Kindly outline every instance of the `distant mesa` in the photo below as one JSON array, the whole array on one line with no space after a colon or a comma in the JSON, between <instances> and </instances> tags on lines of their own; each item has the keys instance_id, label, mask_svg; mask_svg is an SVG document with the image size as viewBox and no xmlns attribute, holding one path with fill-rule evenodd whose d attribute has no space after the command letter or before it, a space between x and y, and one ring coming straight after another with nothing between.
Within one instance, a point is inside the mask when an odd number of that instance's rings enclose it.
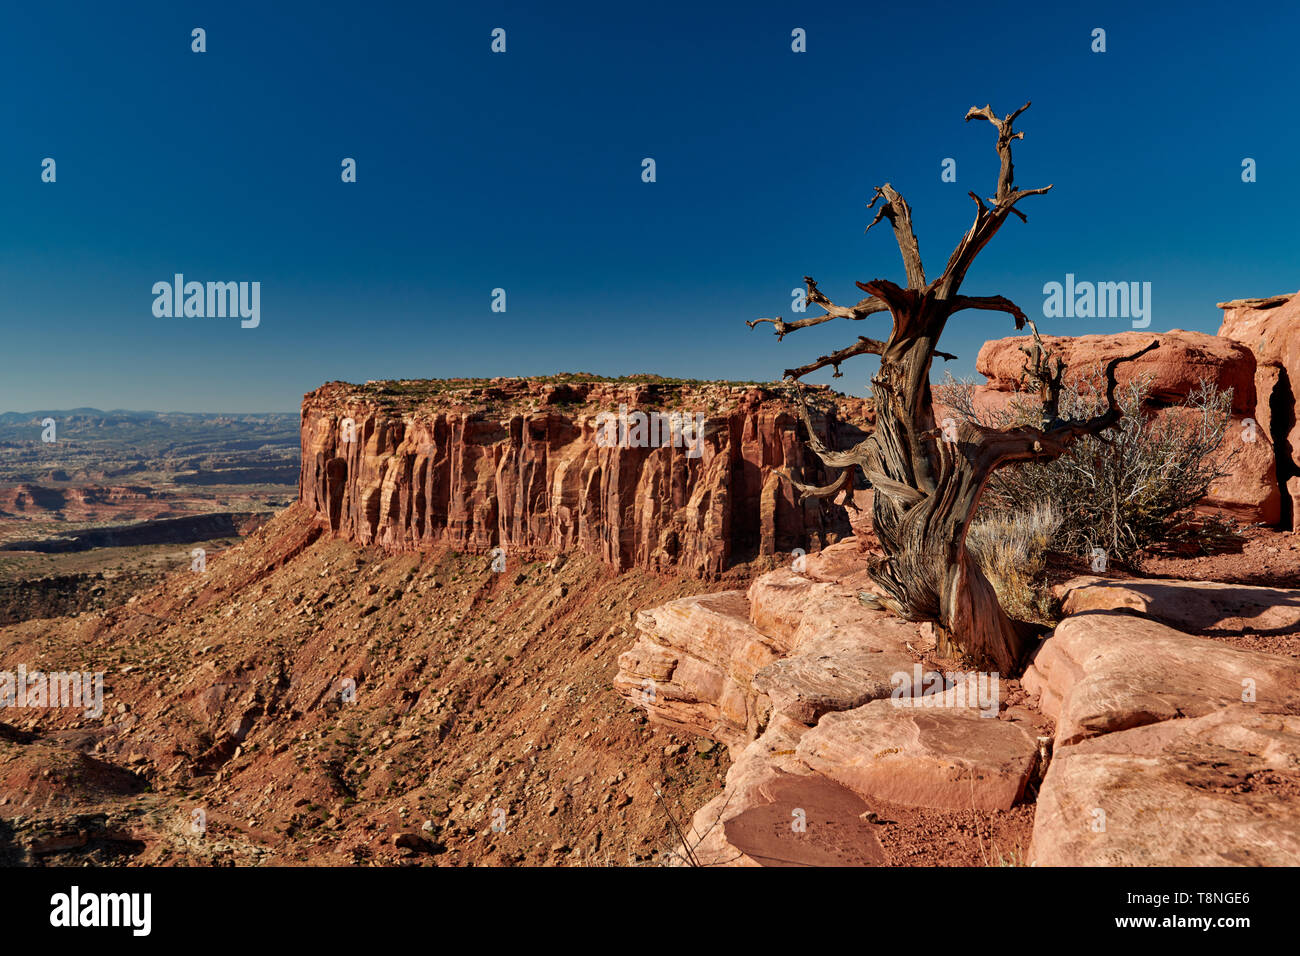
<instances>
[{"instance_id":1,"label":"distant mesa","mask_svg":"<svg viewBox=\"0 0 1300 956\"><path fill-rule=\"evenodd\" d=\"M826 477L820 462L806 451L797 409L787 385L691 381L646 375L614 379L588 375L563 375L536 379L498 378L327 384L304 397L300 499L339 537L401 551L447 546L458 550L548 553L576 548L620 568L678 569L708 578L755 556L824 545L851 532L843 506L800 501L776 470ZM601 446L596 419L622 408L704 416L702 455L659 441ZM868 403L819 388L808 389L821 408L813 421L822 439L844 444L860 440L869 418Z\"/></svg>"}]
</instances>

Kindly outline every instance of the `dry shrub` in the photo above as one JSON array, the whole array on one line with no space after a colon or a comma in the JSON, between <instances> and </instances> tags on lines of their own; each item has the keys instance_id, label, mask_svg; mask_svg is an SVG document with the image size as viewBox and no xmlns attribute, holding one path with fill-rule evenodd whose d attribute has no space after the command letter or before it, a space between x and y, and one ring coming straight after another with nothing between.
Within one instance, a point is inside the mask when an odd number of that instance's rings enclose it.
<instances>
[{"instance_id":1,"label":"dry shrub","mask_svg":"<svg viewBox=\"0 0 1300 956\"><path fill-rule=\"evenodd\" d=\"M1006 467L992 475L980 505L984 516L1025 514L1044 504L1061 520L1050 549L1085 556L1100 547L1110 560L1137 566L1142 552L1168 540L1175 529L1187 522L1196 503L1205 496L1211 483L1225 474L1234 454L1214 456L1230 424L1232 393L1203 380L1183 404L1188 413L1156 416L1147 405L1151 381L1139 377L1116 391L1116 399L1124 414L1120 422L1100 435L1083 437L1065 456L1048 463L1024 463ZM998 428L1027 424L1038 425L1041 407L1034 396L1019 396L1006 413L981 415L973 408L974 383L950 379L936 387L936 399L970 420ZM1063 418L1085 419L1105 411L1104 379L1100 369L1061 390L1060 413Z\"/></svg>"}]
</instances>

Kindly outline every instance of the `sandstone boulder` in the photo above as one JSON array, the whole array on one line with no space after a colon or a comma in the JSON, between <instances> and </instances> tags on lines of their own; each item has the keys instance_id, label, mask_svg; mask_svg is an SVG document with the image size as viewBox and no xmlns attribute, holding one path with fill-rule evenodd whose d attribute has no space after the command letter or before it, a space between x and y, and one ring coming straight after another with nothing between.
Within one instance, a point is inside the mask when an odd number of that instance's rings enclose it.
<instances>
[{"instance_id":1,"label":"sandstone boulder","mask_svg":"<svg viewBox=\"0 0 1300 956\"><path fill-rule=\"evenodd\" d=\"M1215 640L1191 636L1150 619L1117 611L1093 611L1065 618L1038 650L1021 681L1026 691L1038 697L1041 711L1057 720L1056 745L1060 747L1094 736L1181 717L1199 716L1248 699L1260 713L1300 712L1300 664L1286 657L1239 649Z\"/></svg>"},{"instance_id":2,"label":"sandstone boulder","mask_svg":"<svg viewBox=\"0 0 1300 956\"><path fill-rule=\"evenodd\" d=\"M1020 799L1037 759L1036 743L1019 725L983 715L971 708L921 708L896 706L892 700L879 700L850 711L828 714L799 740L797 755L808 767L852 790L868 802L887 801L916 806L956 809L1006 810Z\"/></svg>"},{"instance_id":3,"label":"sandstone boulder","mask_svg":"<svg viewBox=\"0 0 1300 956\"><path fill-rule=\"evenodd\" d=\"M1054 589L1065 615L1072 616L1091 611L1122 610L1148 617L1184 632L1201 635L1236 635L1245 632L1260 635L1281 635L1300 634L1300 589L1286 589L1175 579L1112 579L1093 576L1080 576L1072 579Z\"/></svg>"},{"instance_id":4,"label":"sandstone boulder","mask_svg":"<svg viewBox=\"0 0 1300 956\"><path fill-rule=\"evenodd\" d=\"M1258 390L1267 385L1248 345L1222 337L1178 330L1165 333L1127 333L1070 337L1043 337L1044 344L1068 364L1067 383L1089 378L1114 357L1134 352L1155 338L1161 347L1119 367L1116 378L1122 387L1138 377L1149 380L1148 414L1181 427L1195 422L1195 412L1183 405L1202 380L1233 391L1231 421L1216 456L1227 473L1212 483L1200 506L1202 511L1220 511L1247 523L1277 524L1285 513L1269 420L1268 397ZM985 421L996 425L1017 399L1032 407L1035 397L1018 392L1026 356L1020 349L1032 340L1023 336L987 342L978 354L977 369L989 378L988 384L972 389L974 404ZM956 415L951 409L940 408L936 415Z\"/></svg>"},{"instance_id":5,"label":"sandstone boulder","mask_svg":"<svg viewBox=\"0 0 1300 956\"><path fill-rule=\"evenodd\" d=\"M758 631L749 621L749 605L742 591L730 591L684 598L639 614L637 619L638 637L632 648L620 655L615 687L620 694L665 725L707 736L735 748L754 739L770 705L754 688L754 674L789 650Z\"/></svg>"},{"instance_id":6,"label":"sandstone boulder","mask_svg":"<svg viewBox=\"0 0 1300 956\"><path fill-rule=\"evenodd\" d=\"M763 866L876 866L885 864L885 854L874 825L865 820L870 808L854 793L821 776L784 774L755 789L745 809L722 823L726 843L739 854Z\"/></svg>"},{"instance_id":7,"label":"sandstone boulder","mask_svg":"<svg viewBox=\"0 0 1300 956\"><path fill-rule=\"evenodd\" d=\"M1130 331L1116 334L1067 337L1042 336L1043 344L1067 363L1067 382L1080 380L1115 357L1136 352L1154 339L1159 341L1160 347L1117 369L1117 381L1123 386L1137 377L1150 378L1151 398L1164 403L1181 403L1204 378L1222 390L1233 389L1233 409L1242 414L1253 414L1255 407L1255 359L1250 349L1240 343L1203 333L1175 330L1163 333ZM976 369L988 378L990 388L1006 392L1018 391L1026 357L1019 349L1032 340L1025 335L985 342L977 356Z\"/></svg>"},{"instance_id":8,"label":"sandstone boulder","mask_svg":"<svg viewBox=\"0 0 1300 956\"><path fill-rule=\"evenodd\" d=\"M725 790L696 812L687 838L698 861L704 866L762 866L773 857L787 855L772 852L773 848L766 841L761 845L746 839L743 831L738 835L743 843L758 854L755 858L729 842L725 825L732 819L773 803L770 787L778 781L793 778L815 778L814 774L795 757L798 741L809 728L775 712L763 733L736 752L726 777Z\"/></svg>"},{"instance_id":9,"label":"sandstone boulder","mask_svg":"<svg viewBox=\"0 0 1300 956\"><path fill-rule=\"evenodd\" d=\"M892 676L900 672L911 673L913 658L902 645L891 647L887 642L871 639L870 634L850 627L824 632L803 642L793 654L766 666L755 675L754 687L771 699L773 709L796 721L811 726L824 714L854 708L873 700L889 697L893 687Z\"/></svg>"},{"instance_id":10,"label":"sandstone boulder","mask_svg":"<svg viewBox=\"0 0 1300 956\"><path fill-rule=\"evenodd\" d=\"M1277 524L1282 514L1282 499L1277 480L1277 468L1273 445L1267 430L1251 415L1233 415L1213 459L1225 473L1211 483L1197 510L1214 512L1220 511L1245 523ZM1175 415L1194 420L1198 415L1193 409L1171 408L1161 411L1162 415Z\"/></svg>"},{"instance_id":11,"label":"sandstone boulder","mask_svg":"<svg viewBox=\"0 0 1300 956\"><path fill-rule=\"evenodd\" d=\"M1280 483L1290 499L1290 514L1293 520L1300 515L1300 415L1296 414L1300 406L1300 292L1261 299L1236 300L1219 304L1224 314L1219 336L1245 344L1255 355L1257 364L1256 385L1258 400L1254 415L1266 435L1278 435L1289 451L1288 459L1279 469Z\"/></svg>"},{"instance_id":12,"label":"sandstone boulder","mask_svg":"<svg viewBox=\"0 0 1300 956\"><path fill-rule=\"evenodd\" d=\"M1029 861L1044 866L1300 866L1300 716L1263 714L1245 703L1195 718L1180 718L1098 737L1057 749L1039 792Z\"/></svg>"}]
</instances>

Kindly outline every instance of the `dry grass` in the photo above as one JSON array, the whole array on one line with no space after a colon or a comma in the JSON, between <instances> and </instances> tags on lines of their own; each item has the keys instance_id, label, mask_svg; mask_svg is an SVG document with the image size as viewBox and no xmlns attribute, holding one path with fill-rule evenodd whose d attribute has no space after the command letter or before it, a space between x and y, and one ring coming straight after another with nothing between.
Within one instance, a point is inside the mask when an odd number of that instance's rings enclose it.
<instances>
[{"instance_id":1,"label":"dry grass","mask_svg":"<svg viewBox=\"0 0 1300 956\"><path fill-rule=\"evenodd\" d=\"M970 526L966 541L967 547L995 589L1002 607L1011 617L1019 620L1049 623L1053 621L1053 597L1046 583L1047 555L1063 521L1050 502L1040 502L1023 512L1001 511L978 519Z\"/></svg>"}]
</instances>

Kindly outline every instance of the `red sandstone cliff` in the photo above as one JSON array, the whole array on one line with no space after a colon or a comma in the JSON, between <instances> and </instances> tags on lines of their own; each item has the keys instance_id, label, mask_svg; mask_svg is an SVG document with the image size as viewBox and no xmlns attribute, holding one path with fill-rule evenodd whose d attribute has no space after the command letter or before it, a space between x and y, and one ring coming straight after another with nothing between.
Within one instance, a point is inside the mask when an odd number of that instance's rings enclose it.
<instances>
[{"instance_id":1,"label":"red sandstone cliff","mask_svg":"<svg viewBox=\"0 0 1300 956\"><path fill-rule=\"evenodd\" d=\"M1264 432L1273 437L1278 485L1285 493L1282 503L1283 525L1300 528L1300 424L1297 420L1297 410L1300 406L1300 293L1256 299L1236 300L1218 304L1225 314L1219 335L1244 344L1255 354L1257 364L1254 384L1258 399L1254 414Z\"/></svg>"},{"instance_id":2,"label":"red sandstone cliff","mask_svg":"<svg viewBox=\"0 0 1300 956\"><path fill-rule=\"evenodd\" d=\"M576 548L618 567L677 568L706 577L761 554L818 548L850 532L844 509L816 501L800 502L774 472L780 467L811 480L827 480L818 461L807 453L795 409L783 395L765 386L576 378L565 381L512 379L371 383L364 387L332 382L307 395L303 401L300 501L319 515L339 537L401 551L447 546L458 550L537 554ZM621 407L704 416L698 456L688 447L603 447L597 439L597 416ZM813 418L820 435L841 448L863 437L857 427L840 420L865 421L866 404L822 389L816 392L827 410ZM345 441L345 418L353 420L355 440Z\"/></svg>"}]
</instances>

